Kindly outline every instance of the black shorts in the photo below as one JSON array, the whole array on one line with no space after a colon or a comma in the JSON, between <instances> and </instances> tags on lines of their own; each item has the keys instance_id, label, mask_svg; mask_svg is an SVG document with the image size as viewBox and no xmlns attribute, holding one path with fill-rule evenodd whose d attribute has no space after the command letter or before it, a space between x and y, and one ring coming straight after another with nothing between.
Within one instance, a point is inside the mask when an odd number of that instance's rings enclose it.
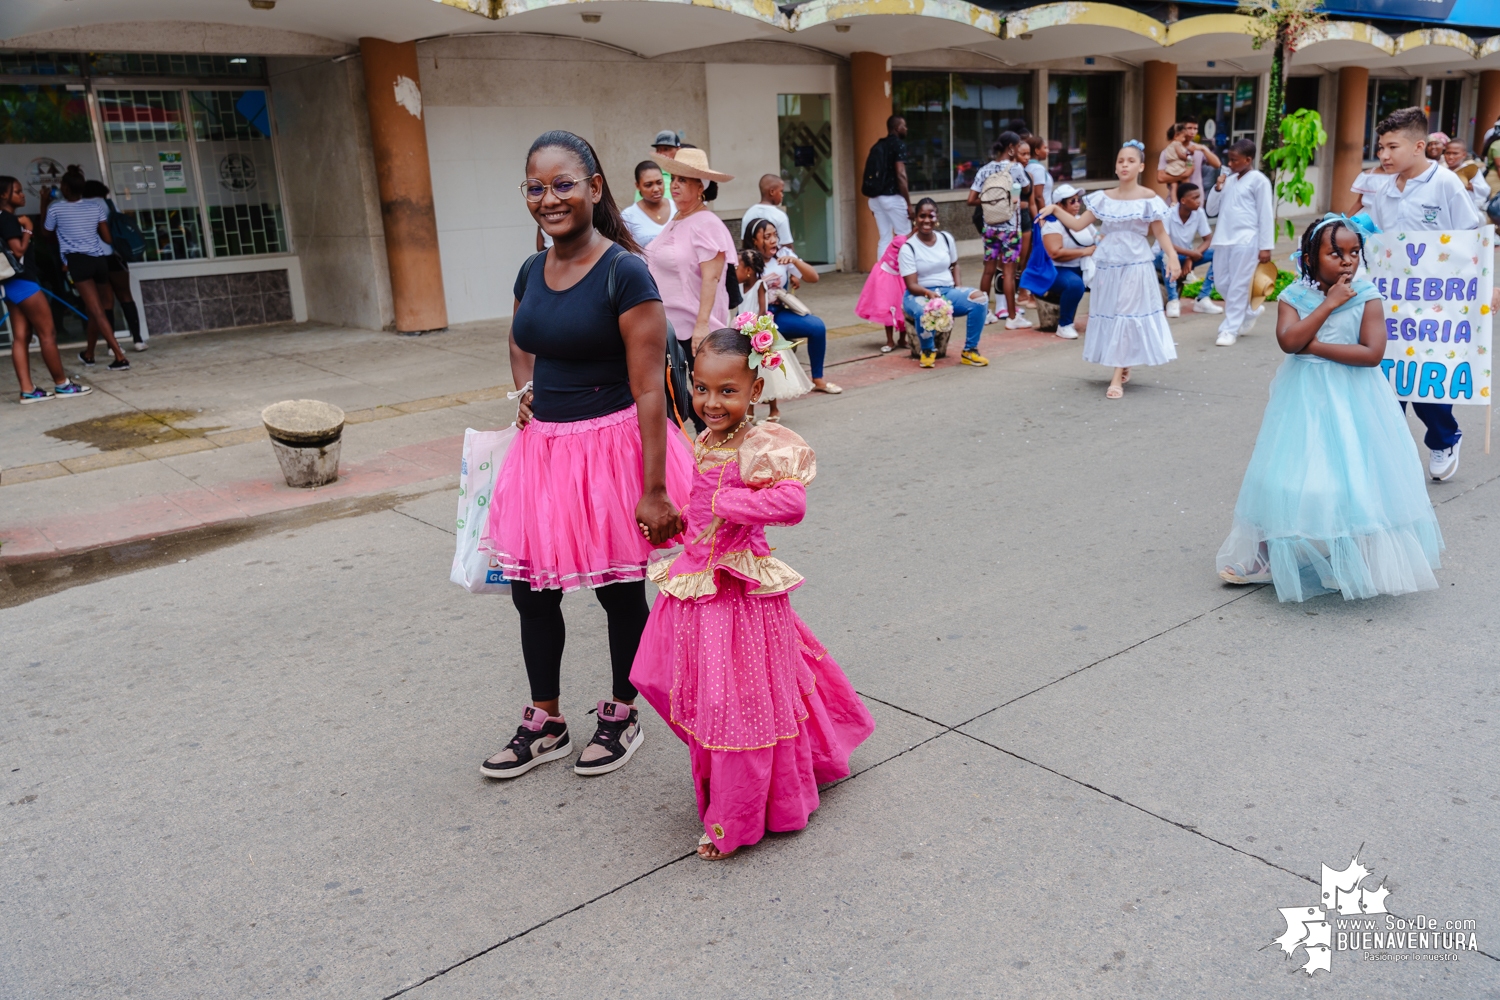
<instances>
[{"instance_id":1,"label":"black shorts","mask_svg":"<svg viewBox=\"0 0 1500 1000\"><path fill-rule=\"evenodd\" d=\"M1025 234L1030 232L1034 221L1034 214L1030 208L1021 208L1020 231Z\"/></svg>"},{"instance_id":2,"label":"black shorts","mask_svg":"<svg viewBox=\"0 0 1500 1000\"><path fill-rule=\"evenodd\" d=\"M109 274L120 273L128 273L128 266L124 259L117 253L111 253L107 258L107 265Z\"/></svg>"},{"instance_id":3,"label":"black shorts","mask_svg":"<svg viewBox=\"0 0 1500 1000\"><path fill-rule=\"evenodd\" d=\"M115 255L97 257L84 254L68 253L66 257L68 273L75 285L81 282L90 280L108 284L109 265L108 260Z\"/></svg>"}]
</instances>

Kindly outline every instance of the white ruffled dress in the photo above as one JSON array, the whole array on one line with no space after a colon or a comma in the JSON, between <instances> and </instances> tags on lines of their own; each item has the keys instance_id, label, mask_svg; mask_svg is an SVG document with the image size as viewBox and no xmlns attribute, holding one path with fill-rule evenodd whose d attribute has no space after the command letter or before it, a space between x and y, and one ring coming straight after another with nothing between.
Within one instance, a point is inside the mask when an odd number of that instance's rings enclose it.
<instances>
[{"instance_id":1,"label":"white ruffled dress","mask_svg":"<svg viewBox=\"0 0 1500 1000\"><path fill-rule=\"evenodd\" d=\"M1177 358L1172 334L1165 317L1161 293L1148 234L1151 223L1164 220L1169 208L1160 197L1127 201L1111 199L1101 190L1087 196L1085 204L1098 220L1101 233L1093 259L1097 268L1091 288L1083 357L1085 361L1114 368L1164 364Z\"/></svg>"}]
</instances>

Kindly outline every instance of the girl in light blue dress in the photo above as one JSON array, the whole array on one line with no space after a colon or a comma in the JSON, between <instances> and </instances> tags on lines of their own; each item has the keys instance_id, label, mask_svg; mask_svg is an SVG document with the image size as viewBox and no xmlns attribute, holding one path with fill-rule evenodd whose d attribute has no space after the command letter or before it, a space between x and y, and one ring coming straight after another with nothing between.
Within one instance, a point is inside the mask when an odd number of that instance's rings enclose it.
<instances>
[{"instance_id":1,"label":"girl in light blue dress","mask_svg":"<svg viewBox=\"0 0 1500 1000\"><path fill-rule=\"evenodd\" d=\"M1300 278L1279 295L1277 339L1288 356L1272 382L1269 401L1235 509L1233 528L1217 555L1220 577L1231 584L1273 583L1281 601L1299 601L1338 590L1346 600L1435 589L1443 541L1426 489L1422 465L1400 406L1380 367L1387 339L1380 296L1369 281L1354 277L1363 256L1363 235L1342 216L1329 214L1304 232L1297 262Z\"/></svg>"}]
</instances>

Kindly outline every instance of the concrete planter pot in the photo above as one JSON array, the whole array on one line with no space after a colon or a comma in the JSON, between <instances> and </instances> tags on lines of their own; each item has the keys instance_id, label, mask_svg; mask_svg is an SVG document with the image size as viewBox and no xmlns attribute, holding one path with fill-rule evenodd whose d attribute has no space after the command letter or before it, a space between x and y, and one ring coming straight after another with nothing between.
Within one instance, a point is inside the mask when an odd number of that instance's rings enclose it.
<instances>
[{"instance_id":1,"label":"concrete planter pot","mask_svg":"<svg viewBox=\"0 0 1500 1000\"><path fill-rule=\"evenodd\" d=\"M270 437L272 446L288 486L296 488L310 488L328 484L337 480L344 415L339 407L319 401L307 400L290 400L271 405L262 411L262 419Z\"/></svg>"}]
</instances>

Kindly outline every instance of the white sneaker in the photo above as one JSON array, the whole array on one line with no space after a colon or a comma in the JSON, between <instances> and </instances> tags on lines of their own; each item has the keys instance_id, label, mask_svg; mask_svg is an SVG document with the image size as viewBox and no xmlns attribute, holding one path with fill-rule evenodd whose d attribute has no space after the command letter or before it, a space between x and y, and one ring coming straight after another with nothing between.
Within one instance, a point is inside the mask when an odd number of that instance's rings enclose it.
<instances>
[{"instance_id":1,"label":"white sneaker","mask_svg":"<svg viewBox=\"0 0 1500 1000\"><path fill-rule=\"evenodd\" d=\"M1056 332L1056 336L1062 339L1071 340L1078 339L1079 335L1073 324L1059 326Z\"/></svg>"},{"instance_id":2,"label":"white sneaker","mask_svg":"<svg viewBox=\"0 0 1500 1000\"><path fill-rule=\"evenodd\" d=\"M1027 329L1032 328L1033 324L1022 315L1017 317L1005 320L1004 327L1006 330Z\"/></svg>"},{"instance_id":3,"label":"white sneaker","mask_svg":"<svg viewBox=\"0 0 1500 1000\"><path fill-rule=\"evenodd\" d=\"M998 300L993 314L999 319L1005 319L1008 315L1008 307L1004 299Z\"/></svg>"},{"instance_id":4,"label":"white sneaker","mask_svg":"<svg viewBox=\"0 0 1500 1000\"><path fill-rule=\"evenodd\" d=\"M1194 301L1194 313L1217 314L1222 314L1224 311L1223 307L1214 302L1211 298L1201 298Z\"/></svg>"},{"instance_id":5,"label":"white sneaker","mask_svg":"<svg viewBox=\"0 0 1500 1000\"><path fill-rule=\"evenodd\" d=\"M1223 346L1221 347L1233 346L1238 338L1237 334L1230 332L1221 332L1216 339L1216 346Z\"/></svg>"},{"instance_id":6,"label":"white sneaker","mask_svg":"<svg viewBox=\"0 0 1500 1000\"><path fill-rule=\"evenodd\" d=\"M1238 331L1238 335L1244 335L1249 333L1265 310L1265 306L1262 305L1248 315Z\"/></svg>"},{"instance_id":7,"label":"white sneaker","mask_svg":"<svg viewBox=\"0 0 1500 1000\"><path fill-rule=\"evenodd\" d=\"M1452 447L1445 449L1432 449L1429 467L1430 474L1435 481L1447 481L1455 475L1458 467L1461 442L1461 437Z\"/></svg>"},{"instance_id":8,"label":"white sneaker","mask_svg":"<svg viewBox=\"0 0 1500 1000\"><path fill-rule=\"evenodd\" d=\"M1175 299L1167 302L1165 308L1165 316L1170 319L1180 318L1180 301Z\"/></svg>"},{"instance_id":9,"label":"white sneaker","mask_svg":"<svg viewBox=\"0 0 1500 1000\"><path fill-rule=\"evenodd\" d=\"M134 343L134 350L138 352L143 352L147 350L149 345L144 341L138 341Z\"/></svg>"},{"instance_id":10,"label":"white sneaker","mask_svg":"<svg viewBox=\"0 0 1500 1000\"><path fill-rule=\"evenodd\" d=\"M985 325L990 325L999 322L1003 322L1004 317L993 311L986 310L985 317Z\"/></svg>"}]
</instances>

